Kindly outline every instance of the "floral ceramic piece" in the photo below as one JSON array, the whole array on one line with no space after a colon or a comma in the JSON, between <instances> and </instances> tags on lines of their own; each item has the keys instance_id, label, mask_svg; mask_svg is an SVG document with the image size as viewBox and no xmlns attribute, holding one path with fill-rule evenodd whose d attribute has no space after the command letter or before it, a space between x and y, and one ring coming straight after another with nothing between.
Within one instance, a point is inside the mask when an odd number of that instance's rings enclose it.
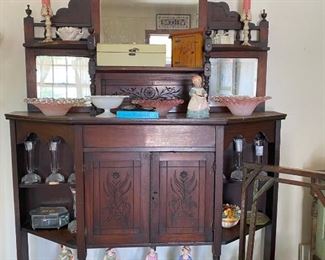
<instances>
[{"instance_id":1,"label":"floral ceramic piece","mask_svg":"<svg viewBox=\"0 0 325 260\"><path fill-rule=\"evenodd\" d=\"M62 40L67 41L79 41L84 35L84 34L81 29L74 27L60 27L62 28L58 28L58 31L57 29L56 33Z\"/></svg>"},{"instance_id":2,"label":"floral ceramic piece","mask_svg":"<svg viewBox=\"0 0 325 260\"><path fill-rule=\"evenodd\" d=\"M239 206L230 204L223 204L222 224L222 227L225 228L230 228L238 224L238 223L240 219L240 210Z\"/></svg>"},{"instance_id":3,"label":"floral ceramic piece","mask_svg":"<svg viewBox=\"0 0 325 260\"><path fill-rule=\"evenodd\" d=\"M215 96L217 97L213 97L213 100L223 105L227 106L230 111L233 115L240 116L248 116L252 114L257 105L266 101L267 100L271 99L271 97L267 96L256 97L242 96Z\"/></svg>"},{"instance_id":4,"label":"floral ceramic piece","mask_svg":"<svg viewBox=\"0 0 325 260\"><path fill-rule=\"evenodd\" d=\"M159 112L159 116L162 117L166 117L169 111L174 107L178 105L183 104L184 101L181 99L161 99L153 100L139 99L135 99L137 100L132 100L132 103L135 104L141 105L144 108L154 108Z\"/></svg>"},{"instance_id":5,"label":"floral ceramic piece","mask_svg":"<svg viewBox=\"0 0 325 260\"><path fill-rule=\"evenodd\" d=\"M192 77L192 82L194 86L190 90L189 94L191 98L188 105L187 110L187 117L190 118L208 118L209 116L209 107L207 99L207 93L203 87L202 81L202 77L198 75Z\"/></svg>"},{"instance_id":6,"label":"floral ceramic piece","mask_svg":"<svg viewBox=\"0 0 325 260\"><path fill-rule=\"evenodd\" d=\"M181 254L178 259L179 260L192 260L192 258L190 254L191 250L192 249L188 246L183 246L181 249Z\"/></svg>"},{"instance_id":7,"label":"floral ceramic piece","mask_svg":"<svg viewBox=\"0 0 325 260\"><path fill-rule=\"evenodd\" d=\"M148 254L146 256L145 260L158 260L158 255L154 248L151 247Z\"/></svg>"},{"instance_id":8,"label":"floral ceramic piece","mask_svg":"<svg viewBox=\"0 0 325 260\"><path fill-rule=\"evenodd\" d=\"M71 107L76 106L80 106L84 105L85 101L85 99L61 98L57 99L51 98L26 98L25 101L27 104L31 104L38 108L44 115L49 116L64 116L68 112Z\"/></svg>"},{"instance_id":9,"label":"floral ceramic piece","mask_svg":"<svg viewBox=\"0 0 325 260\"><path fill-rule=\"evenodd\" d=\"M104 260L119 260L116 249L114 248L107 248L105 251L105 255L103 259Z\"/></svg>"},{"instance_id":10,"label":"floral ceramic piece","mask_svg":"<svg viewBox=\"0 0 325 260\"><path fill-rule=\"evenodd\" d=\"M65 246L61 246L61 251L59 255L58 260L73 260L74 258L73 254L71 250Z\"/></svg>"}]
</instances>

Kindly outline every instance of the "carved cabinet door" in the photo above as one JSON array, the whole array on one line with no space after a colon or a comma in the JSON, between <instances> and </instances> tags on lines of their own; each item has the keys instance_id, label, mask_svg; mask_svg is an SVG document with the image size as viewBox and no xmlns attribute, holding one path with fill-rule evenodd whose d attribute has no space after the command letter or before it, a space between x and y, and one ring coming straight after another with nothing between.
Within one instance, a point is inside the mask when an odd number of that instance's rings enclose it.
<instances>
[{"instance_id":1,"label":"carved cabinet door","mask_svg":"<svg viewBox=\"0 0 325 260\"><path fill-rule=\"evenodd\" d=\"M214 153L196 153L154 153L151 168L151 211L152 215L151 222L151 241L164 243L167 242L207 242L212 241L213 198L214 176L214 171L213 167L214 157Z\"/></svg>"},{"instance_id":2,"label":"carved cabinet door","mask_svg":"<svg viewBox=\"0 0 325 260\"><path fill-rule=\"evenodd\" d=\"M150 173L150 153L104 152L92 152L90 153L85 153L85 184L87 243L91 245L133 244L144 243L149 243L149 213L150 195L149 191L150 187L149 183Z\"/></svg>"}]
</instances>

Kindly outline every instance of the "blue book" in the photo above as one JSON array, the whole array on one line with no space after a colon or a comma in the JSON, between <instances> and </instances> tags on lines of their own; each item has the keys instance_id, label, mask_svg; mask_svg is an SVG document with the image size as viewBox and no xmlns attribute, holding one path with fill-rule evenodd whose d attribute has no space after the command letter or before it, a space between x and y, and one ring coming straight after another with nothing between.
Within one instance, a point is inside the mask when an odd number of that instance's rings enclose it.
<instances>
[{"instance_id":1,"label":"blue book","mask_svg":"<svg viewBox=\"0 0 325 260\"><path fill-rule=\"evenodd\" d=\"M117 118L128 119L155 119L159 118L159 112L155 111L132 111L120 110L116 112L116 116Z\"/></svg>"}]
</instances>

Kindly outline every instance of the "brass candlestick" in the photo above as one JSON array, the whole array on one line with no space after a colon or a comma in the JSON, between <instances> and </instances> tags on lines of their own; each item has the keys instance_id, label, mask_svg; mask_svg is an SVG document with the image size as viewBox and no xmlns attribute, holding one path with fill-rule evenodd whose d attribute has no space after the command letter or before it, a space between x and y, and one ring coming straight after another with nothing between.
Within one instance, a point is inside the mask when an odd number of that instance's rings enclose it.
<instances>
[{"instance_id":1,"label":"brass candlestick","mask_svg":"<svg viewBox=\"0 0 325 260\"><path fill-rule=\"evenodd\" d=\"M51 19L52 15L53 17L53 13L51 7L48 5L42 5L41 14L45 19L45 40L44 38L43 42L51 42L53 41L52 36L52 31L51 24L52 26Z\"/></svg>"},{"instance_id":2,"label":"brass candlestick","mask_svg":"<svg viewBox=\"0 0 325 260\"><path fill-rule=\"evenodd\" d=\"M249 42L249 23L252 19L251 16L251 12L249 9L247 12L243 11L242 15L241 16L241 23L242 21L244 25L243 30L243 36L244 36L242 45L247 46L251 46L251 44Z\"/></svg>"}]
</instances>

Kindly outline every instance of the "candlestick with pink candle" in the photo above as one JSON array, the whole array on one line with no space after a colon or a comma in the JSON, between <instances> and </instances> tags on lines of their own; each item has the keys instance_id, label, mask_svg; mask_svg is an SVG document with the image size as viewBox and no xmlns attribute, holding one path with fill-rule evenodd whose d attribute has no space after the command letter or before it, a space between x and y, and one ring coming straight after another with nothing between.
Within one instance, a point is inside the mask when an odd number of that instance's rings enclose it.
<instances>
[{"instance_id":1,"label":"candlestick with pink candle","mask_svg":"<svg viewBox=\"0 0 325 260\"><path fill-rule=\"evenodd\" d=\"M243 10L246 15L250 10L251 8L251 0L243 0Z\"/></svg>"}]
</instances>

